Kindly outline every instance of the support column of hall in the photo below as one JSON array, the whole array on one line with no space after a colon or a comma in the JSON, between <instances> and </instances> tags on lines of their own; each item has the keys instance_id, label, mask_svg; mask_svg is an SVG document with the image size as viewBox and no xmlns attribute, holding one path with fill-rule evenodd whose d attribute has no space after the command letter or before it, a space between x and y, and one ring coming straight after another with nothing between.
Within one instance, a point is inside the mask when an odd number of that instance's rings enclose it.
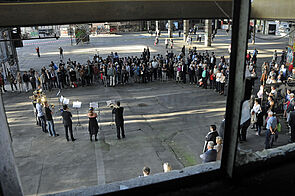
<instances>
[{"instance_id":1,"label":"support column of hall","mask_svg":"<svg viewBox=\"0 0 295 196\"><path fill-rule=\"evenodd\" d=\"M212 20L207 19L206 21L205 19L205 46L211 46L212 40Z\"/></svg>"},{"instance_id":2,"label":"support column of hall","mask_svg":"<svg viewBox=\"0 0 295 196\"><path fill-rule=\"evenodd\" d=\"M159 30L159 21L156 21L156 36L158 36L160 31Z\"/></svg>"},{"instance_id":3,"label":"support column of hall","mask_svg":"<svg viewBox=\"0 0 295 196\"><path fill-rule=\"evenodd\" d=\"M183 20L183 41L186 42L188 36L189 30L189 20Z\"/></svg>"},{"instance_id":4,"label":"support column of hall","mask_svg":"<svg viewBox=\"0 0 295 196\"><path fill-rule=\"evenodd\" d=\"M168 20L168 38L172 38L173 36L173 25L171 20Z\"/></svg>"}]
</instances>

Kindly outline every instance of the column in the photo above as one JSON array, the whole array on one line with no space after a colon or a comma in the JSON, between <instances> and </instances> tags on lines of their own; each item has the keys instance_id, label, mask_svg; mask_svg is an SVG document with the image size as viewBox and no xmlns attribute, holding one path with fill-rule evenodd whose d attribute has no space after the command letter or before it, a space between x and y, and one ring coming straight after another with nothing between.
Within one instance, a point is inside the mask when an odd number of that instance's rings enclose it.
<instances>
[{"instance_id":1,"label":"column","mask_svg":"<svg viewBox=\"0 0 295 196\"><path fill-rule=\"evenodd\" d=\"M254 19L254 24L252 38L252 44L255 44L256 28L256 25L257 21L258 20Z\"/></svg>"},{"instance_id":2,"label":"column","mask_svg":"<svg viewBox=\"0 0 295 196\"><path fill-rule=\"evenodd\" d=\"M173 36L173 25L171 20L168 20L168 38L172 38Z\"/></svg>"},{"instance_id":3,"label":"column","mask_svg":"<svg viewBox=\"0 0 295 196\"><path fill-rule=\"evenodd\" d=\"M267 26L266 28L267 24L267 21L265 19L263 22L263 34L266 35L268 33L266 32Z\"/></svg>"},{"instance_id":4,"label":"column","mask_svg":"<svg viewBox=\"0 0 295 196\"><path fill-rule=\"evenodd\" d=\"M158 35L159 29L159 21L156 21L156 35Z\"/></svg>"},{"instance_id":5,"label":"column","mask_svg":"<svg viewBox=\"0 0 295 196\"><path fill-rule=\"evenodd\" d=\"M11 138L9 129L6 116L5 111L3 104L2 96L0 96L0 131L0 147L1 151L0 156L0 194L3 193L5 195L22 196L23 194L21 186L17 168L15 161L14 154L12 147L12 138Z\"/></svg>"},{"instance_id":6,"label":"column","mask_svg":"<svg viewBox=\"0 0 295 196\"><path fill-rule=\"evenodd\" d=\"M219 28L218 27L218 21L219 20L215 19L215 29Z\"/></svg>"},{"instance_id":7,"label":"column","mask_svg":"<svg viewBox=\"0 0 295 196\"><path fill-rule=\"evenodd\" d=\"M183 41L186 42L187 36L188 38L189 28L189 20L183 20L183 33L184 37L183 35Z\"/></svg>"},{"instance_id":8,"label":"column","mask_svg":"<svg viewBox=\"0 0 295 196\"><path fill-rule=\"evenodd\" d=\"M147 21L147 30L149 31L151 27L151 21Z\"/></svg>"},{"instance_id":9,"label":"column","mask_svg":"<svg viewBox=\"0 0 295 196\"><path fill-rule=\"evenodd\" d=\"M205 20L205 46L211 46L212 38L212 20L207 20L209 19Z\"/></svg>"},{"instance_id":10,"label":"column","mask_svg":"<svg viewBox=\"0 0 295 196\"><path fill-rule=\"evenodd\" d=\"M223 154L226 154L227 156L222 157L221 166L221 170L225 173L230 177L236 176L235 165L235 159L237 151L238 140L237 136L240 128L240 121L242 105L244 100L246 79L245 78L245 59L247 51L248 35L249 24L250 14L250 0L234 0L233 3L233 14L232 35L231 49L230 64L230 72L228 84L229 84L228 91L226 110L226 115L225 126L224 139L225 141L223 147Z\"/></svg>"}]
</instances>

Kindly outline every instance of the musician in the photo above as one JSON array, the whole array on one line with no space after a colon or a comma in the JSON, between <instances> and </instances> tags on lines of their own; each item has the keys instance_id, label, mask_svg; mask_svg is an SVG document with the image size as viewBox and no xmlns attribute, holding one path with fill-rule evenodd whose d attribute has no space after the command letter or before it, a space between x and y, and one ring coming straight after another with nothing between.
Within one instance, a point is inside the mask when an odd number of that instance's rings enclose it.
<instances>
[{"instance_id":1,"label":"musician","mask_svg":"<svg viewBox=\"0 0 295 196\"><path fill-rule=\"evenodd\" d=\"M65 133L67 141L69 141L68 131L69 133L70 131L70 136L72 141L73 141L77 140L73 137L72 122L72 115L70 111L69 110L67 105L64 105L63 107L63 111L61 115L62 115L63 119L63 123L65 128Z\"/></svg>"},{"instance_id":2,"label":"musician","mask_svg":"<svg viewBox=\"0 0 295 196\"><path fill-rule=\"evenodd\" d=\"M121 129L122 137L123 138L125 138L124 127L124 123L123 114L124 108L122 107L120 107L120 103L119 101L115 104L117 104L114 108L112 112L114 115L115 113L115 120L117 131L117 138L120 139L121 139L120 135L120 131Z\"/></svg>"},{"instance_id":3,"label":"musician","mask_svg":"<svg viewBox=\"0 0 295 196\"><path fill-rule=\"evenodd\" d=\"M42 126L41 125L41 123L38 118L37 113L36 107L37 101L37 95L32 95L34 96L28 97L32 99L33 109L36 121L36 125Z\"/></svg>"},{"instance_id":4,"label":"musician","mask_svg":"<svg viewBox=\"0 0 295 196\"><path fill-rule=\"evenodd\" d=\"M89 130L90 137L90 141L92 141L92 137L94 134L95 138L95 141L98 141L97 137L99 126L98 127L97 117L97 113L94 112L93 109L94 111L93 107L90 107L88 114L89 122L88 130Z\"/></svg>"},{"instance_id":5,"label":"musician","mask_svg":"<svg viewBox=\"0 0 295 196\"><path fill-rule=\"evenodd\" d=\"M40 123L41 123L42 131L46 133L47 132L46 127L46 122L45 117L43 112L41 103L41 99L37 99L36 107L37 115L38 118Z\"/></svg>"},{"instance_id":6,"label":"musician","mask_svg":"<svg viewBox=\"0 0 295 196\"><path fill-rule=\"evenodd\" d=\"M60 135L56 133L54 128L54 124L52 115L53 113L49 107L49 105L47 101L44 103L45 107L45 118L47 123L49 135L52 136L56 137Z\"/></svg>"}]
</instances>

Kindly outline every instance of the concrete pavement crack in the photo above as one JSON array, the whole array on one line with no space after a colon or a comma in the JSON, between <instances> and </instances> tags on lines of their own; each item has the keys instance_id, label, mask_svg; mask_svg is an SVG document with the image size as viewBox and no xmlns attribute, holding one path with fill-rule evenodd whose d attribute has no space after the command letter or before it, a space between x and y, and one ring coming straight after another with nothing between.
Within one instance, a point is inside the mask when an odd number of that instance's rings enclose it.
<instances>
[{"instance_id":1,"label":"concrete pavement crack","mask_svg":"<svg viewBox=\"0 0 295 196\"><path fill-rule=\"evenodd\" d=\"M37 192L36 190L36 195L38 195L40 187L42 175L44 166L44 164L46 157L43 159L41 170L39 179L38 183Z\"/></svg>"}]
</instances>

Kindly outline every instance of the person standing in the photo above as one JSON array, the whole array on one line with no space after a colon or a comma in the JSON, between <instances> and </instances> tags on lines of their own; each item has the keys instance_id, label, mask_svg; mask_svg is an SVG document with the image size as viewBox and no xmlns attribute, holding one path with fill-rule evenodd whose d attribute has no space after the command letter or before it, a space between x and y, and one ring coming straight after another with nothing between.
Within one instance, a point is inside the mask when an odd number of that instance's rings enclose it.
<instances>
[{"instance_id":1,"label":"person standing","mask_svg":"<svg viewBox=\"0 0 295 196\"><path fill-rule=\"evenodd\" d=\"M52 115L53 113L49 107L49 106L48 102L45 102L45 117L46 121L49 134L49 136L53 136L56 137L60 135L56 133L54 128L54 124Z\"/></svg>"},{"instance_id":2,"label":"person standing","mask_svg":"<svg viewBox=\"0 0 295 196\"><path fill-rule=\"evenodd\" d=\"M166 50L168 47L168 43L169 45L168 40L168 38L166 38L165 41Z\"/></svg>"},{"instance_id":3,"label":"person standing","mask_svg":"<svg viewBox=\"0 0 295 196\"><path fill-rule=\"evenodd\" d=\"M213 141L213 146L216 145L216 137L219 136L219 135L216 129L216 125L210 125L210 130L206 136L205 139L205 143L204 147L203 152L206 152L207 150L208 143L211 141Z\"/></svg>"},{"instance_id":4,"label":"person standing","mask_svg":"<svg viewBox=\"0 0 295 196\"><path fill-rule=\"evenodd\" d=\"M27 71L25 71L23 75L23 81L25 85L26 91L27 93L29 90L29 85L30 79L28 73L27 75Z\"/></svg>"},{"instance_id":5,"label":"person standing","mask_svg":"<svg viewBox=\"0 0 295 196\"><path fill-rule=\"evenodd\" d=\"M76 140L73 135L72 126L72 115L70 111L68 110L68 106L66 105L63 106L63 111L61 115L62 115L63 119L63 123L65 128L65 133L67 141L69 141L69 137L68 132L70 132L70 136L72 141L75 141Z\"/></svg>"},{"instance_id":6,"label":"person standing","mask_svg":"<svg viewBox=\"0 0 295 196\"><path fill-rule=\"evenodd\" d=\"M222 95L224 94L225 84L226 77L225 76L223 70L221 70L220 82L219 80L220 84L220 90L219 94Z\"/></svg>"},{"instance_id":7,"label":"person standing","mask_svg":"<svg viewBox=\"0 0 295 196\"><path fill-rule=\"evenodd\" d=\"M291 128L291 137L289 141L288 142L290 143L295 142L295 110L293 112L292 110L289 115L289 122L288 120L289 125ZM294 110L295 108L294 106Z\"/></svg>"},{"instance_id":8,"label":"person standing","mask_svg":"<svg viewBox=\"0 0 295 196\"><path fill-rule=\"evenodd\" d=\"M222 137L218 136L217 135L216 140L217 145L214 146L214 148L217 152L217 155L216 160L221 160L223 147L223 141Z\"/></svg>"},{"instance_id":9,"label":"person standing","mask_svg":"<svg viewBox=\"0 0 295 196\"><path fill-rule=\"evenodd\" d=\"M61 47L59 47L60 59L63 59L64 58L63 53L63 48Z\"/></svg>"},{"instance_id":10,"label":"person standing","mask_svg":"<svg viewBox=\"0 0 295 196\"><path fill-rule=\"evenodd\" d=\"M268 113L268 117L266 129L267 129L266 134L265 145L265 149L268 149L272 147L272 143L273 141L272 137L276 136L275 135L275 133L277 126L277 119L273 116L273 112L271 111L269 112Z\"/></svg>"},{"instance_id":11,"label":"person standing","mask_svg":"<svg viewBox=\"0 0 295 196\"><path fill-rule=\"evenodd\" d=\"M95 141L98 141L97 137L99 126L98 127L97 117L97 113L94 112L93 109L94 111L93 107L90 107L88 114L89 122L88 130L89 130L90 137L90 141L92 141L92 137L94 134L95 138Z\"/></svg>"},{"instance_id":12,"label":"person standing","mask_svg":"<svg viewBox=\"0 0 295 196\"><path fill-rule=\"evenodd\" d=\"M124 127L124 122L123 115L124 107L120 107L120 103L119 100L116 104L118 105L113 109L112 113L115 114L115 120L117 131L117 138L120 139L121 139L120 135L120 131L121 129L122 138L125 138Z\"/></svg>"},{"instance_id":13,"label":"person standing","mask_svg":"<svg viewBox=\"0 0 295 196\"><path fill-rule=\"evenodd\" d=\"M241 140L239 141L246 141L247 130L250 125L251 119L250 109L250 105L249 100L246 100L243 102L241 114L241 118L240 122L241 132L239 130L238 134L238 138Z\"/></svg>"},{"instance_id":14,"label":"person standing","mask_svg":"<svg viewBox=\"0 0 295 196\"><path fill-rule=\"evenodd\" d=\"M12 73L8 71L8 75L7 78L10 84L12 92L14 92L14 90L13 85L17 91L17 89L15 77L11 74Z\"/></svg>"},{"instance_id":15,"label":"person standing","mask_svg":"<svg viewBox=\"0 0 295 196\"><path fill-rule=\"evenodd\" d=\"M205 65L203 72L202 71L202 76L203 88L207 89L207 85L208 75L207 67Z\"/></svg>"},{"instance_id":16,"label":"person standing","mask_svg":"<svg viewBox=\"0 0 295 196\"><path fill-rule=\"evenodd\" d=\"M22 86L23 80L20 72L17 72L17 76L16 80L18 84L20 94L23 90L23 84Z\"/></svg>"},{"instance_id":17,"label":"person standing","mask_svg":"<svg viewBox=\"0 0 295 196\"><path fill-rule=\"evenodd\" d=\"M0 91L2 94L2 88L4 93L5 92L6 92L5 86L4 75L3 77L1 70L0 73Z\"/></svg>"},{"instance_id":18,"label":"person standing","mask_svg":"<svg viewBox=\"0 0 295 196\"><path fill-rule=\"evenodd\" d=\"M47 132L46 127L46 122L44 114L42 109L41 100L40 98L37 99L36 108L38 120L40 122L41 126L43 132L45 133Z\"/></svg>"},{"instance_id":19,"label":"person standing","mask_svg":"<svg viewBox=\"0 0 295 196\"><path fill-rule=\"evenodd\" d=\"M35 48L38 56L40 59L40 50L39 46L36 48Z\"/></svg>"},{"instance_id":20,"label":"person standing","mask_svg":"<svg viewBox=\"0 0 295 196\"><path fill-rule=\"evenodd\" d=\"M217 156L217 152L214 148L214 143L213 141L209 141L207 146L208 150L204 153L200 155L200 157L203 161L203 163L213 162L216 161Z\"/></svg>"}]
</instances>

